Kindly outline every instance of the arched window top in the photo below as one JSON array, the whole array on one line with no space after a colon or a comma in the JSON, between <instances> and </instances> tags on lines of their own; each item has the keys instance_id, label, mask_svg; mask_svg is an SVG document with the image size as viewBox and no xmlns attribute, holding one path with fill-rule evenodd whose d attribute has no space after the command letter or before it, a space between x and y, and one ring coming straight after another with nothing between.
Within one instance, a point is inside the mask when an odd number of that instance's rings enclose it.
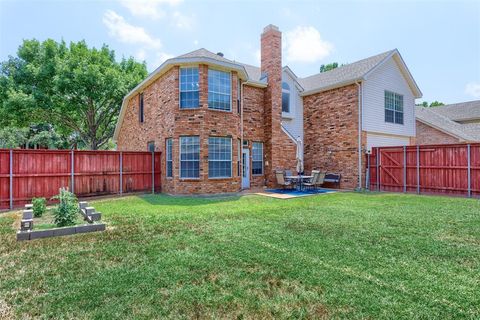
<instances>
[{"instance_id":1,"label":"arched window top","mask_svg":"<svg viewBox=\"0 0 480 320\"><path fill-rule=\"evenodd\" d=\"M282 82L282 90L290 91L290 87L288 83L284 82Z\"/></svg>"}]
</instances>

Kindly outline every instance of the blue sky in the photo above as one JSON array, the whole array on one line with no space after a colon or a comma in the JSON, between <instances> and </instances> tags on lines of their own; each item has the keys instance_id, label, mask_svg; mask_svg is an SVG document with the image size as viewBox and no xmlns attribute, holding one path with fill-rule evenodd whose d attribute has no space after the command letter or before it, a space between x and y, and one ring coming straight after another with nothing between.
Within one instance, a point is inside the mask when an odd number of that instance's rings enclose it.
<instances>
[{"instance_id":1,"label":"blue sky","mask_svg":"<svg viewBox=\"0 0 480 320\"><path fill-rule=\"evenodd\" d=\"M289 65L298 76L307 76L317 72L321 64L336 61L343 63L351 62L395 48L399 50L424 94L423 100L438 100L448 103L480 99L480 1L258 1L121 0L115 1L26 1L0 0L0 61L15 53L23 39L36 38L40 40L51 38L56 40L77 41L85 39L89 45L98 47L105 43L115 50L117 56L132 56L146 61L149 71L155 69L164 59L203 47L214 52L223 51L225 57L247 63L258 65L260 33L265 25L272 23L278 25L283 33L283 63Z\"/></svg>"}]
</instances>

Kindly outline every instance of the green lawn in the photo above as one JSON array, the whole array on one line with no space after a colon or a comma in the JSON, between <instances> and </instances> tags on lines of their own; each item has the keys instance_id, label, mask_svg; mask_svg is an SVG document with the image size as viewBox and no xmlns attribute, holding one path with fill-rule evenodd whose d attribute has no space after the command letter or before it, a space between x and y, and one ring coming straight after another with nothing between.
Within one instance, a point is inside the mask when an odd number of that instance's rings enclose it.
<instances>
[{"instance_id":1,"label":"green lawn","mask_svg":"<svg viewBox=\"0 0 480 320\"><path fill-rule=\"evenodd\" d=\"M20 242L15 241L14 221L20 214L0 214L0 318L141 318L346 318L350 319L411 318L480 318L480 204L478 200L394 194L335 193L289 200L280 200L257 196L213 198L186 198L157 195L98 201L93 204L109 225L106 232Z\"/></svg>"}]
</instances>

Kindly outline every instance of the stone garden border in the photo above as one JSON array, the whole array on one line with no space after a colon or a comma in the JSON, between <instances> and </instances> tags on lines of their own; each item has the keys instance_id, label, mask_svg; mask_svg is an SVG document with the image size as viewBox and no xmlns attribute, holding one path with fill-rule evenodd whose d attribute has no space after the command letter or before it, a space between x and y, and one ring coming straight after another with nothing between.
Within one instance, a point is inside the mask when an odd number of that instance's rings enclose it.
<instances>
[{"instance_id":1,"label":"stone garden border","mask_svg":"<svg viewBox=\"0 0 480 320\"><path fill-rule=\"evenodd\" d=\"M23 212L20 229L17 233L17 241L22 241L70 235L81 233L86 233L106 230L106 224L95 222L101 220L101 213L96 211L94 207L89 207L87 202L83 201L79 203L79 210L84 219L88 224L39 230L33 230L33 215L32 204L26 204Z\"/></svg>"},{"instance_id":2,"label":"stone garden border","mask_svg":"<svg viewBox=\"0 0 480 320\"><path fill-rule=\"evenodd\" d=\"M54 237L70 235L81 233L86 233L99 231L103 231L107 228L105 223L100 223L98 224L89 224L73 226L69 227L55 228L42 230L24 231L17 231L17 241L33 240L36 239Z\"/></svg>"}]
</instances>

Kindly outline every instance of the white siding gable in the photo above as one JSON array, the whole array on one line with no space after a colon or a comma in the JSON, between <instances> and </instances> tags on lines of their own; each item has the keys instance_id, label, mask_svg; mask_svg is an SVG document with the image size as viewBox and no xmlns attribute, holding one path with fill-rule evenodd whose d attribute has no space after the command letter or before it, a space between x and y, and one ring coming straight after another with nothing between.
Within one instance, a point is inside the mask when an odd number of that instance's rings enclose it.
<instances>
[{"instance_id":1,"label":"white siding gable","mask_svg":"<svg viewBox=\"0 0 480 320\"><path fill-rule=\"evenodd\" d=\"M288 83L290 90L290 114L282 114L282 123L286 130L296 138L300 136L300 137L303 142L303 101L300 95L300 91L296 82L285 70L282 73L282 82Z\"/></svg>"},{"instance_id":2,"label":"white siding gable","mask_svg":"<svg viewBox=\"0 0 480 320\"><path fill-rule=\"evenodd\" d=\"M369 75L363 84L363 100L362 125L364 131L403 136L415 136L415 100L414 95L404 76L401 72L395 59L392 57L381 65ZM385 90L403 95L404 106L404 125L385 122Z\"/></svg>"}]
</instances>

